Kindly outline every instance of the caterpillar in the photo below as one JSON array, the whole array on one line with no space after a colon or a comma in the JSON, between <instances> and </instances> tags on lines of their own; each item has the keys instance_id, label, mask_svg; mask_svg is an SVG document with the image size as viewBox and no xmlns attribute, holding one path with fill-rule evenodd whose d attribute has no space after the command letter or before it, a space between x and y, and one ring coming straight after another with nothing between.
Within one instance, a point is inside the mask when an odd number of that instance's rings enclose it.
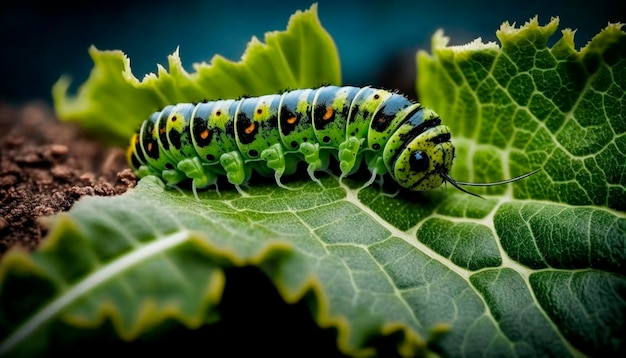
<instances>
[{"instance_id":1,"label":"caterpillar","mask_svg":"<svg viewBox=\"0 0 626 358\"><path fill-rule=\"evenodd\" d=\"M193 191L197 198L196 189L216 185L218 177L223 176L242 193L241 186L247 183L253 171L265 176L273 176L278 186L288 189L281 181L282 176L294 173L299 162L306 161L309 178L321 185L314 172L327 169L332 154L338 161L341 179L355 172L364 161L372 176L364 186L370 185L377 176L388 174L399 186L415 191L432 190L447 182L465 193L479 196L461 187L466 185L485 186L505 184L522 179L536 172L532 172L504 181L488 183L470 183L457 181L449 175L455 155L449 128L444 125L436 112L411 101L401 94L370 87L324 86L316 89L299 89L277 94L254 97L169 105L149 116L131 139L127 154L128 163L139 178L149 175L157 175L169 187L190 179Z\"/></svg>"}]
</instances>

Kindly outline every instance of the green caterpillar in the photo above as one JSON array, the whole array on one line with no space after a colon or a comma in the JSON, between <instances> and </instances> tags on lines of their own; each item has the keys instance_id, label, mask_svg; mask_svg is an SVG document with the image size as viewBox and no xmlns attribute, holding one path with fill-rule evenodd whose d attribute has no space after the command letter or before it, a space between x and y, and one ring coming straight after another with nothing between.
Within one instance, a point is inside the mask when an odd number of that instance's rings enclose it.
<instances>
[{"instance_id":1,"label":"green caterpillar","mask_svg":"<svg viewBox=\"0 0 626 358\"><path fill-rule=\"evenodd\" d=\"M373 87L326 86L315 89L301 89L259 97L213 101L194 104L184 103L168 106L150 116L132 138L127 154L128 162L139 178L152 174L160 177L167 186L173 186L191 178L193 191L216 184L218 177L223 176L241 192L240 186L246 183L254 170L264 176L273 176L280 187L289 189L281 183L281 177L295 172L298 163L304 160L308 164L307 171L311 179L321 184L313 173L327 168L331 154L337 158L341 172L340 179L355 172L364 160L372 176L365 186L370 185L378 175L387 174L402 187L417 191L431 190L446 182L467 193L478 196L464 189L459 185L475 185L484 186L508 183L530 176L533 172L497 183L468 183L456 181L449 176L455 154L449 130L434 111L412 102L402 95Z\"/></svg>"}]
</instances>

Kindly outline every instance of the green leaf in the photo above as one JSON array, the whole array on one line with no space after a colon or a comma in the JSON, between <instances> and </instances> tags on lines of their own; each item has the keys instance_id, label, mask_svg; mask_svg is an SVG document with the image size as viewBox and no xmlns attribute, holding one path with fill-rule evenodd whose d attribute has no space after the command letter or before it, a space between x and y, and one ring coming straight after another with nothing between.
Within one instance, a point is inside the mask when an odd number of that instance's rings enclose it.
<instances>
[{"instance_id":1,"label":"green leaf","mask_svg":"<svg viewBox=\"0 0 626 358\"><path fill-rule=\"evenodd\" d=\"M164 189L152 177L142 180L136 190L115 198L85 198L67 214L59 216L46 244L30 257L12 250L2 262L2 314L15 316L0 321L19 327L0 348L17 342L20 349L31 348L29 343L56 320L80 327L94 327L109 319L122 338L132 339L167 317L173 317L194 328L217 305L223 284L223 267L257 265L269 276L287 302L296 302L312 290L318 302L315 319L322 326L337 326L339 348L353 354L370 352L362 346L373 334L391 334L387 330L407 329L405 345L411 353L422 352L429 332L442 324L447 327L445 335L430 344L449 355L488 353L569 355L578 349L590 353L621 347L625 292L623 238L626 231L626 218L602 212L615 233L599 232L585 237L587 247L571 250L565 258L562 254L572 243L554 241L549 248L531 248L556 257L534 267L525 266L533 261L513 256L529 244L542 244L530 233L516 232L498 245L497 235L511 229L502 227L501 220L533 211L500 199L489 199L491 221L479 215L457 216L448 213L480 200L455 193L437 204L442 195L416 196L413 202L383 196L373 187L359 193L326 176L323 189L311 181L291 183L302 186L293 192L266 186L250 187L246 198L233 191L219 195L211 191L201 193L200 203L191 194ZM402 232L374 212L371 208L394 206L400 201L404 213L418 212L413 220L424 223ZM572 231L591 222L586 215L576 215L570 222L560 223L560 231ZM611 252L595 254L591 247L603 245ZM37 290L19 288L30 281ZM16 302L25 307L16 312Z\"/></svg>"},{"instance_id":2,"label":"green leaf","mask_svg":"<svg viewBox=\"0 0 626 358\"><path fill-rule=\"evenodd\" d=\"M434 353L445 356L538 356L623 355L626 351L626 217L623 198L625 162L623 156L626 62L626 35L618 25L610 25L580 51L573 50L573 32L567 30L551 49L545 46L558 25L557 19L542 27L533 19L519 29L505 24L498 33L502 46L477 42L463 47L447 47L441 34L434 36L433 55L419 54L419 90L424 103L436 110L451 129L457 153L453 176L460 180L493 181L541 168L540 172L520 182L481 190L484 200L448 188L422 193L401 193L393 197L376 184L361 190L359 176L341 181L334 175L320 175L323 187L309 180L284 180L293 190L280 189L270 180L249 186L245 195L220 187L221 195L212 190L201 192L197 201L188 190L166 190L154 176L142 179L136 188L117 198L83 198L70 212L56 217L45 244L31 255L12 249L0 263L0 338L0 355L38 353L68 335L63 328L86 329L109 324L120 338L133 340L173 319L190 328L217 319L224 280L224 269L254 265L264 272L286 302L307 301L319 327L335 327L340 351L355 356L385 355L387 347L404 356ZM568 135L578 135L577 143L570 143ZM174 80L171 91L179 91Z\"/></svg>"},{"instance_id":3,"label":"green leaf","mask_svg":"<svg viewBox=\"0 0 626 358\"><path fill-rule=\"evenodd\" d=\"M547 47L548 38L558 29L558 17L545 26L540 26L535 18L518 29L505 22L496 34L502 43L501 47L492 42L485 44L479 39L465 46L447 46L448 40L440 30L433 36L433 56L422 51L418 54L419 92L422 103L435 109L452 129L454 137L469 140L459 147L454 177L479 181L492 179L492 173L501 178L519 175L537 167L543 168L541 172L516 185L516 196L523 199L546 200L565 204L602 206L622 211L626 210L626 102L624 94L626 87L626 36L619 24L610 24L579 51L574 50L574 30L562 30L562 37L551 48ZM492 187L483 192L496 193L502 188Z\"/></svg>"},{"instance_id":4,"label":"green leaf","mask_svg":"<svg viewBox=\"0 0 626 358\"><path fill-rule=\"evenodd\" d=\"M341 83L339 60L334 42L321 25L317 16L317 5L313 4L309 10L293 14L285 32L269 32L265 34L265 45L253 36L240 62L232 62L219 55L213 57L210 64L204 63L194 64L195 73L187 73L182 65L178 49L168 57L169 72L159 64L157 74L149 73L140 82L132 73L129 60L124 53L118 50L110 51L101 51L92 46L88 51L94 62L94 67L89 78L80 88L76 96L67 95L71 80L64 76L53 86L52 94L56 115L64 121L78 121L83 127L106 140L119 145L126 145L131 136L151 113L169 104L185 102L197 102L222 98L237 98L243 95L255 96L277 92L289 88L301 88L314 87L324 84L337 84Z\"/></svg>"}]
</instances>

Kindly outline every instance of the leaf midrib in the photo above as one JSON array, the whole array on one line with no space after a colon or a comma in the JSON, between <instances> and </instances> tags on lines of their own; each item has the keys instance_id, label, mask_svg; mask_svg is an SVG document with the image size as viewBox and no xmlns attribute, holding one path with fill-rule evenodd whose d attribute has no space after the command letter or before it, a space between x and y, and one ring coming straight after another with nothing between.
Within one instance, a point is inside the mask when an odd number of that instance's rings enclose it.
<instances>
[{"instance_id":1,"label":"leaf midrib","mask_svg":"<svg viewBox=\"0 0 626 358\"><path fill-rule=\"evenodd\" d=\"M0 345L0 356L10 351L21 342L26 339L36 330L82 296L108 280L135 265L172 248L186 242L192 235L186 230L181 230L167 236L156 238L152 241L118 258L90 274L80 281L73 285L74 286L43 307L27 320L5 340Z\"/></svg>"}]
</instances>

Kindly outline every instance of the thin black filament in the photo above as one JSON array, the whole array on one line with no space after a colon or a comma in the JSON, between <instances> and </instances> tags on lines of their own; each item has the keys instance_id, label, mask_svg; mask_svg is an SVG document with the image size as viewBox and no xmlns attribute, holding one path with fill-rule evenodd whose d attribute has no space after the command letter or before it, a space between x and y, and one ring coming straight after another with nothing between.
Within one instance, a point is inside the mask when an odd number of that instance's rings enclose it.
<instances>
[{"instance_id":1,"label":"thin black filament","mask_svg":"<svg viewBox=\"0 0 626 358\"><path fill-rule=\"evenodd\" d=\"M501 181L496 182L482 183L476 183L456 181L456 180L449 176L449 174L444 172L440 173L441 177L446 181L452 185L459 190L466 193L479 198L484 199L483 197L477 194L471 192L463 188L462 186L493 186L506 184L518 181L537 173L541 169L538 169L531 172L509 179Z\"/></svg>"}]
</instances>

